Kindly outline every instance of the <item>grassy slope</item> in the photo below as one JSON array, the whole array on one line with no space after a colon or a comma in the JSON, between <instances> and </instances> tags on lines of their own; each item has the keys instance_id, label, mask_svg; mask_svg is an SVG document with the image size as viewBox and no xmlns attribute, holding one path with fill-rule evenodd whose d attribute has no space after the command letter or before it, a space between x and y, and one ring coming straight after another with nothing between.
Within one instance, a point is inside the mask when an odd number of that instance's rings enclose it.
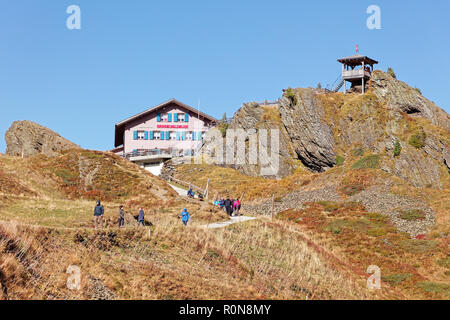
<instances>
[{"instance_id":1,"label":"grassy slope","mask_svg":"<svg viewBox=\"0 0 450 320\"><path fill-rule=\"evenodd\" d=\"M1 177L5 182L1 191L0 221L0 297L22 299L98 298L107 294L110 298L141 299L210 299L267 298L304 299L308 294L310 298L392 298L397 296L392 292L369 292L365 287L365 278L344 268L337 268L304 242L298 233L283 223L258 220L217 230L211 230L201 227L207 223L226 219L222 212L205 203L177 198L166 183L131 164L112 155L95 152L70 151L57 158L36 157L27 159L0 156ZM128 211L134 213L143 201L147 210L146 219L154 225L150 229L137 229L132 223L120 231L115 226L116 212L120 203L124 203ZM91 198L90 190L98 190L104 198L108 228L101 232L92 231L92 211L94 202ZM68 265L80 266L82 274L82 291L70 291L66 287ZM118 200L108 200L110 196L124 193L119 181L126 181L127 174L137 180L135 187L152 186L143 192L131 188ZM97 172L87 184L79 165L86 159L90 161L89 166L98 167ZM180 224L179 213L186 206L193 217L190 225L187 229Z\"/></svg>"},{"instance_id":2,"label":"grassy slope","mask_svg":"<svg viewBox=\"0 0 450 320\"><path fill-rule=\"evenodd\" d=\"M449 286L450 268L445 264L450 230L450 178L446 169L442 168L441 181L442 189L438 192L433 188L416 188L403 180L380 169L383 163L392 161L386 151L379 154L374 154L358 145L347 146L340 137L336 126L331 125L337 144L337 150L342 159L338 166L322 174L308 173L301 167L291 176L278 180L269 180L245 176L233 169L207 165L183 165L177 168L177 177L190 181L195 184L205 184L207 179L211 179L210 185L214 194L221 196L229 195L236 197L245 192L245 201L257 201L261 198L270 198L274 193L276 201L294 190L304 190L319 189L331 184L337 184L340 195L345 199L373 186L384 186L388 183L391 193L421 199L435 211L436 225L426 236L425 240L410 240L408 236L399 232L381 217L371 217L364 207L357 210L349 208L342 204L331 204L337 208L328 212L319 204L313 204L304 210L283 213L279 218L290 224L294 224L304 232L319 238L322 246L331 250L357 270L364 270L370 263L382 266L385 281L398 288L407 298L450 298ZM354 121L370 121L383 129L389 119L383 107L377 104L374 95L369 93L364 96L336 94L320 96L325 107L325 121L331 124L351 115ZM407 144L412 133L421 127L443 141L450 141L449 133L442 129L433 125L427 120L404 115L399 125L403 128L398 137ZM371 110L359 111L362 103L370 105Z\"/></svg>"}]
</instances>

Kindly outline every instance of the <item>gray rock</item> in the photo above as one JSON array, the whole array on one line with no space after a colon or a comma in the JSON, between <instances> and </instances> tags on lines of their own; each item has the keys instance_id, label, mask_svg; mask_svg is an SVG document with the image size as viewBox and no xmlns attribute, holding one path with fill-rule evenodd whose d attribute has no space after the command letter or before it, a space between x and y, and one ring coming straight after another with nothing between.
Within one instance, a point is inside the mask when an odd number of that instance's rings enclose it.
<instances>
[{"instance_id":1,"label":"gray rock","mask_svg":"<svg viewBox=\"0 0 450 320\"><path fill-rule=\"evenodd\" d=\"M13 156L22 156L26 157L38 154L43 154L47 156L55 156L61 153L62 151L70 149L79 149L80 147L57 134L51 130L36 123L29 121L15 121L5 134L5 138L7 146L6 154Z\"/></svg>"}]
</instances>

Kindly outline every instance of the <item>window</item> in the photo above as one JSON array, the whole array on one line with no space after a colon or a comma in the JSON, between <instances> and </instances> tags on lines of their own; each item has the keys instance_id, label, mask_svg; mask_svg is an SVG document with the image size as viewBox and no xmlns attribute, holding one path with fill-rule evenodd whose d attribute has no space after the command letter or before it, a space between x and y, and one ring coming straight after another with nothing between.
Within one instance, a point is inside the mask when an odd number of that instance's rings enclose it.
<instances>
[{"instance_id":1,"label":"window","mask_svg":"<svg viewBox=\"0 0 450 320\"><path fill-rule=\"evenodd\" d=\"M156 140L160 140L160 131L154 131L154 139Z\"/></svg>"},{"instance_id":2,"label":"window","mask_svg":"<svg viewBox=\"0 0 450 320\"><path fill-rule=\"evenodd\" d=\"M137 132L137 136L138 140L144 140L145 138L145 131L140 130Z\"/></svg>"},{"instance_id":3,"label":"window","mask_svg":"<svg viewBox=\"0 0 450 320\"><path fill-rule=\"evenodd\" d=\"M171 131L170 134L170 139L172 140L176 140L176 132L175 131Z\"/></svg>"}]
</instances>

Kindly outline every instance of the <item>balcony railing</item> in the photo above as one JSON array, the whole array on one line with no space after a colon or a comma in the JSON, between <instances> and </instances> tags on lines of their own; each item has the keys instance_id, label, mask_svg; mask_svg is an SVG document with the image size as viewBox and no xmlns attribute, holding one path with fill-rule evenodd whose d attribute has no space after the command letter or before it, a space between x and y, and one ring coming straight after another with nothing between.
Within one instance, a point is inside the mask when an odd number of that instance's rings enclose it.
<instances>
[{"instance_id":1,"label":"balcony railing","mask_svg":"<svg viewBox=\"0 0 450 320\"><path fill-rule=\"evenodd\" d=\"M362 78L363 76L366 78L370 78L371 74L370 72L362 69L359 69L355 70L346 70L342 72L342 77L343 79Z\"/></svg>"},{"instance_id":2,"label":"balcony railing","mask_svg":"<svg viewBox=\"0 0 450 320\"><path fill-rule=\"evenodd\" d=\"M169 156L174 157L187 156L191 156L194 154L194 150L188 149L179 149L171 148L169 149L152 149L148 150L144 149L140 149L132 152L127 153L123 153L121 156L129 160L133 158L140 157L147 157L162 156L160 157Z\"/></svg>"}]
</instances>

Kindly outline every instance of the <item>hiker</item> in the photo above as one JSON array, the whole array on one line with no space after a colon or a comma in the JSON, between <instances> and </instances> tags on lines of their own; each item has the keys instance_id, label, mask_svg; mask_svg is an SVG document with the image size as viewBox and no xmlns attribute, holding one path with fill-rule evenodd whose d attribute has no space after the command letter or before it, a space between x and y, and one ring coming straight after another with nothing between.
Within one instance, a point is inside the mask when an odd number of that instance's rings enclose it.
<instances>
[{"instance_id":1,"label":"hiker","mask_svg":"<svg viewBox=\"0 0 450 320\"><path fill-rule=\"evenodd\" d=\"M232 213L232 203L228 196L227 198L224 202L225 209L227 214L231 217Z\"/></svg>"},{"instance_id":2,"label":"hiker","mask_svg":"<svg viewBox=\"0 0 450 320\"><path fill-rule=\"evenodd\" d=\"M202 202L203 198L203 194L199 192L198 195L198 200L199 198Z\"/></svg>"},{"instance_id":3,"label":"hiker","mask_svg":"<svg viewBox=\"0 0 450 320\"><path fill-rule=\"evenodd\" d=\"M193 192L192 188L188 188L190 189L187 191L187 196L190 197L194 197L192 196Z\"/></svg>"},{"instance_id":4,"label":"hiker","mask_svg":"<svg viewBox=\"0 0 450 320\"><path fill-rule=\"evenodd\" d=\"M119 209L118 222L118 227L120 228L124 226L125 218L125 211L123 209L123 205L120 205Z\"/></svg>"},{"instance_id":5,"label":"hiker","mask_svg":"<svg viewBox=\"0 0 450 320\"><path fill-rule=\"evenodd\" d=\"M181 214L181 218L184 225L187 226L188 220L189 222L190 217L189 213L186 208L184 208Z\"/></svg>"},{"instance_id":6,"label":"hiker","mask_svg":"<svg viewBox=\"0 0 450 320\"><path fill-rule=\"evenodd\" d=\"M143 227L145 227L144 220L144 211L142 207L140 207L140 209L138 219L138 226L140 226L142 224Z\"/></svg>"},{"instance_id":7,"label":"hiker","mask_svg":"<svg viewBox=\"0 0 450 320\"><path fill-rule=\"evenodd\" d=\"M237 213L234 215L239 216L239 213L241 205L239 199L236 199L233 204L233 210Z\"/></svg>"},{"instance_id":8,"label":"hiker","mask_svg":"<svg viewBox=\"0 0 450 320\"><path fill-rule=\"evenodd\" d=\"M223 210L224 210L225 206L223 197L221 197L219 203L220 208Z\"/></svg>"},{"instance_id":9,"label":"hiker","mask_svg":"<svg viewBox=\"0 0 450 320\"><path fill-rule=\"evenodd\" d=\"M95 208L94 209L94 221L95 229L97 229L99 224L100 224L100 228L103 228L103 220L104 208L101 204L100 200L98 200Z\"/></svg>"},{"instance_id":10,"label":"hiker","mask_svg":"<svg viewBox=\"0 0 450 320\"><path fill-rule=\"evenodd\" d=\"M215 206L219 207L220 205L220 201L219 200L215 200L214 202L214 206Z\"/></svg>"}]
</instances>

